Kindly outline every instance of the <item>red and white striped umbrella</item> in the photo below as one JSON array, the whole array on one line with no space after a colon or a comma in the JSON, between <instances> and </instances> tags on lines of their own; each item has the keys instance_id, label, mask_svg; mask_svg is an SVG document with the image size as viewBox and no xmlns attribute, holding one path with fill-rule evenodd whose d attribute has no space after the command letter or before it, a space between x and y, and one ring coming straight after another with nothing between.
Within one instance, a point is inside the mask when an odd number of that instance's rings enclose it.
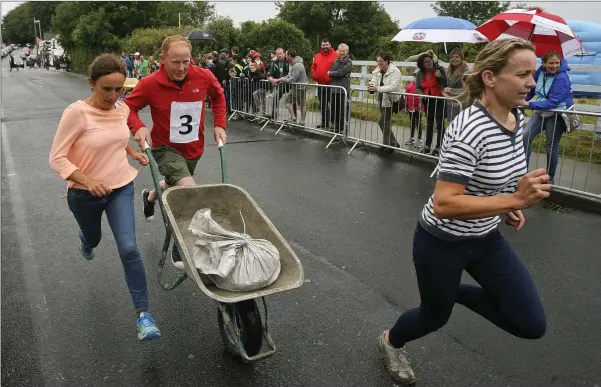
<instances>
[{"instance_id":1,"label":"red and white striped umbrella","mask_svg":"<svg viewBox=\"0 0 601 387\"><path fill-rule=\"evenodd\" d=\"M586 55L586 51L581 42L563 18L559 16L544 12L536 8L526 10L522 9L509 10L492 17L476 29L490 41L518 37L532 42L536 49L536 56L543 57L547 52L552 50L556 51L565 58L576 55Z\"/></svg>"}]
</instances>

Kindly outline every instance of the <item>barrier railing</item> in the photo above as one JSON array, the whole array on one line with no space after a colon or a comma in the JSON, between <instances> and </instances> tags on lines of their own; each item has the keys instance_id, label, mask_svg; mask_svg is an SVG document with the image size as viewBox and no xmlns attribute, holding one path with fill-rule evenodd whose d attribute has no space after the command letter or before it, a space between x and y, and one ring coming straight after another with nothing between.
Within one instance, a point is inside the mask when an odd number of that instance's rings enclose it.
<instances>
[{"instance_id":1,"label":"barrier railing","mask_svg":"<svg viewBox=\"0 0 601 387\"><path fill-rule=\"evenodd\" d=\"M461 103L454 99L446 97L427 96L415 94L398 92L382 93L372 93L364 88L355 88L351 93L352 105L348 136L348 140L353 140L354 144L348 153L349 154L360 144L370 144L393 150L397 150L405 153L416 154L435 159L437 158L446 127L445 118L450 117L454 118L462 109ZM402 96L405 100L405 106L403 110L395 113L392 108L393 102L398 101ZM422 134L425 128L425 139ZM436 133L436 142L433 141Z\"/></svg>"},{"instance_id":2,"label":"barrier railing","mask_svg":"<svg viewBox=\"0 0 601 387\"><path fill-rule=\"evenodd\" d=\"M355 88L348 97L343 87L311 84L278 84L274 86L268 80L254 81L242 78L232 78L230 86L230 100L232 115L240 114L244 118L263 123L262 130L269 124L276 126L276 135L281 131L298 129L317 132L331 136L328 147L337 140L346 144L349 139L353 144L348 155L360 144L368 144L436 160L444 132L452 118L463 109L459 101L445 97L426 96L406 93L382 93L384 99L391 97L393 101L404 95L406 103L405 109L394 114L387 103L381 108L377 93L372 94L366 88ZM580 129L568 134L564 132L560 139L554 136L555 130L545 128L547 124L553 128L565 125L558 114L526 124L524 135L526 153L530 152L529 169L544 168L554 175L554 189L583 195L601 200L601 113L582 111L571 111L553 110L545 113L576 113L580 118L582 124ZM543 133L534 138L528 138L528 125ZM547 130L550 134L548 153L545 148ZM324 112L326 127L322 126L322 107ZM532 115L532 111L526 109L527 115ZM527 123L533 118L527 117Z\"/></svg>"},{"instance_id":3,"label":"barrier railing","mask_svg":"<svg viewBox=\"0 0 601 387\"><path fill-rule=\"evenodd\" d=\"M269 124L277 126L276 135L285 129L293 131L299 129L318 132L332 137L326 147L327 148L337 141L346 143L345 139L349 113L348 95L346 89L340 86L323 85L303 83L278 83L274 86L269 80L252 81L246 78L236 78L231 78L230 87L231 119L237 114L252 121L259 121L263 124L261 131Z\"/></svg>"},{"instance_id":4,"label":"barrier railing","mask_svg":"<svg viewBox=\"0 0 601 387\"><path fill-rule=\"evenodd\" d=\"M597 199L601 199L601 141L599 137L601 133L601 113L581 111L554 110L544 111L533 111L525 109L528 115L532 114L524 129L524 146L527 157L529 154L529 170L540 168L545 168L554 180L554 189L562 190L583 195ZM566 124L560 115L563 114L577 114L581 123L581 128L570 133L565 132Z\"/></svg>"}]
</instances>

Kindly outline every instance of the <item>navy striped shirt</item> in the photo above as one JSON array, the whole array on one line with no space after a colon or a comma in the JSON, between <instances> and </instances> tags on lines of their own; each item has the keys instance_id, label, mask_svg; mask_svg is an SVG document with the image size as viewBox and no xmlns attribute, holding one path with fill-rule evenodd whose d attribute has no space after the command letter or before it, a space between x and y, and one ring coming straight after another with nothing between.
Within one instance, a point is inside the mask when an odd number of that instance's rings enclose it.
<instances>
[{"instance_id":1,"label":"navy striped shirt","mask_svg":"<svg viewBox=\"0 0 601 387\"><path fill-rule=\"evenodd\" d=\"M516 120L515 132L508 130L495 120L481 104L477 103L463 110L451 123L444 138L437 170L437 179L465 185L465 195L490 196L515 192L519 178L527 172L526 161L522 139L524 119L522 112L517 109L513 110ZM458 240L483 237L496 230L501 220L500 216L496 216L469 220L439 219L434 215L432 195L423 209L419 223L432 234L446 240Z\"/></svg>"}]
</instances>

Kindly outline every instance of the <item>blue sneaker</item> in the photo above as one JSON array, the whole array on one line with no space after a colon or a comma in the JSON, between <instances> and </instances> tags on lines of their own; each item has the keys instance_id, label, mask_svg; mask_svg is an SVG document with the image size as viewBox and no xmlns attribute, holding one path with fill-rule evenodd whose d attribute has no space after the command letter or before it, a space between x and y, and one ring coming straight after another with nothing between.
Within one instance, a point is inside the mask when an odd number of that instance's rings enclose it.
<instances>
[{"instance_id":1,"label":"blue sneaker","mask_svg":"<svg viewBox=\"0 0 601 387\"><path fill-rule=\"evenodd\" d=\"M81 239L80 240L79 251L84 258L89 261L93 259L95 255L95 249L93 248L86 247Z\"/></svg>"},{"instance_id":2,"label":"blue sneaker","mask_svg":"<svg viewBox=\"0 0 601 387\"><path fill-rule=\"evenodd\" d=\"M137 320L138 340L150 340L162 337L161 336L161 333L151 316L148 312L142 312Z\"/></svg>"}]
</instances>

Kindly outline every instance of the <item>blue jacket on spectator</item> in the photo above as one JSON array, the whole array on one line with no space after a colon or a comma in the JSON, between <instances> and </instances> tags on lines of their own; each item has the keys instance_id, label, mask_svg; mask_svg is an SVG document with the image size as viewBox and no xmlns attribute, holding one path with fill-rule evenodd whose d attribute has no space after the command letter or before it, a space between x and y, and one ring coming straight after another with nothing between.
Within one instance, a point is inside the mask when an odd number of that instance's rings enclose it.
<instances>
[{"instance_id":1,"label":"blue jacket on spectator","mask_svg":"<svg viewBox=\"0 0 601 387\"><path fill-rule=\"evenodd\" d=\"M542 65L534 74L534 79L537 83L535 87L531 89L526 98L526 101L530 101L536 94L536 101L530 102L529 107L534 110L565 109L573 105L572 88L572 82L568 74L571 69L566 60L562 58L560 62L560 67L556 74L547 73Z\"/></svg>"}]
</instances>

